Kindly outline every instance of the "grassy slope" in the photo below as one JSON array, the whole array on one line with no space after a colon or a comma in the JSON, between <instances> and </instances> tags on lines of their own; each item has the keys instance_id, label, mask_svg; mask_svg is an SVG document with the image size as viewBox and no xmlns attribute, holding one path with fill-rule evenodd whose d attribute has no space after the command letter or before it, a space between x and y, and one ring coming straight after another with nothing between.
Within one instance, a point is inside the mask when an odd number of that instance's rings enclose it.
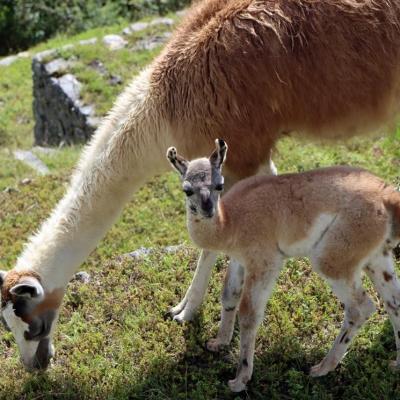
<instances>
[{"instance_id":1,"label":"grassy slope","mask_svg":"<svg viewBox=\"0 0 400 400\"><path fill-rule=\"evenodd\" d=\"M399 377L388 369L387 360L394 357L395 344L390 325L375 293L370 291L380 306L378 312L373 315L356 339L343 363L335 372L324 378L311 380L307 374L309 367L319 360L329 348L341 323L343 312L324 282L311 272L307 260L289 261L268 306L264 323L257 339L255 373L248 392L239 396L230 395L225 382L234 375L238 349L238 334L229 349L219 357L204 351L204 342L216 333L220 307L219 299L226 260L220 259L214 273L207 300L194 323L181 326L163 318L165 310L181 299L190 281L198 252L189 242L184 225L183 197L178 188L178 182L174 174L166 174L145 186L129 204L121 217L83 267L91 273L92 281L88 284L71 284L63 306L55 341L57 353L53 368L43 375L27 374L21 367L14 341L9 333L0 327L0 356L2 360L2 377L0 381L0 399L101 398L168 399L240 398L313 399L351 398L390 399L400 398ZM16 147L29 147L32 137L31 86L29 60L21 60L0 72L0 190L10 186L18 190L0 194L0 262L5 269L12 266L29 234L36 229L63 193L71 171L80 151L80 146L61 150L58 156L44 158L52 171L51 177L39 177L11 157L11 150ZM400 132L392 136L376 140L358 140L333 146L322 146L286 139L280 143L274 157L280 172L302 170L324 165L348 163L367 167L390 181L395 181L400 165ZM96 54L82 48L76 73L86 74L85 60L97 54L111 71L127 77L155 54L144 52L134 57L124 51L120 54L122 63L112 60L100 48ZM116 256L143 246L162 246L184 242L188 247L173 255L158 251L143 260L118 260ZM73 38L58 38L48 43L47 47L57 46L106 32L119 32L120 26L88 32ZM109 106L117 91L101 92L103 109ZM33 182L23 186L21 179L31 177Z\"/></svg>"}]
</instances>

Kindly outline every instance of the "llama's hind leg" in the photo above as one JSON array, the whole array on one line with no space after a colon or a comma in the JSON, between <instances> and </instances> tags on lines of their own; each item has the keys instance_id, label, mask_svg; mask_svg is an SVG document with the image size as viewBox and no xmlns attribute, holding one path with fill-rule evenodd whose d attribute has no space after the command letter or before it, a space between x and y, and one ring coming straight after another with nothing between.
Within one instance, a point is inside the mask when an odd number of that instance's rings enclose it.
<instances>
[{"instance_id":1,"label":"llama's hind leg","mask_svg":"<svg viewBox=\"0 0 400 400\"><path fill-rule=\"evenodd\" d=\"M218 333L216 339L210 339L207 343L207 349L211 351L219 351L221 347L229 344L232 338L232 337L237 309L237 305L241 296L244 277L244 269L237 261L231 260L226 274L222 297L222 301L221 319Z\"/></svg>"},{"instance_id":2,"label":"llama's hind leg","mask_svg":"<svg viewBox=\"0 0 400 400\"><path fill-rule=\"evenodd\" d=\"M318 364L312 367L310 371L311 376L316 377L325 375L335 369L345 354L349 346L352 339L356 334L362 325L375 310L375 306L362 286L359 274L356 279L352 282L328 279L333 291L344 305L345 309L345 318L338 336L337 336L331 349L322 361Z\"/></svg>"},{"instance_id":3,"label":"llama's hind leg","mask_svg":"<svg viewBox=\"0 0 400 400\"><path fill-rule=\"evenodd\" d=\"M391 252L384 249L382 254L376 257L365 267L365 271L373 283L384 304L385 308L388 313L394 330L397 354L396 360L391 363L391 366L399 368L400 366L400 284L394 269L394 264Z\"/></svg>"}]
</instances>

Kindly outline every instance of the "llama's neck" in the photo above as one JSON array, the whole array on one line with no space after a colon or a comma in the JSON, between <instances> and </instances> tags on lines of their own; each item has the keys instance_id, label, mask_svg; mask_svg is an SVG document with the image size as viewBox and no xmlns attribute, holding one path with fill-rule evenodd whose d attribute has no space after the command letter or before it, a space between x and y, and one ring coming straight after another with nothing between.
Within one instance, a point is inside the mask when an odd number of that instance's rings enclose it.
<instances>
[{"instance_id":1,"label":"llama's neck","mask_svg":"<svg viewBox=\"0 0 400 400\"><path fill-rule=\"evenodd\" d=\"M129 199L132 193L150 177L164 170L167 165L163 163L167 137L166 126L162 121L152 100L149 78L150 70L145 70L120 97L109 116L98 130L90 144L85 150L68 190L51 215L44 223L37 234L31 238L25 250L17 262L16 269L32 269L42 277L47 290L65 286L75 271L93 249L119 215L123 206Z\"/></svg>"},{"instance_id":2,"label":"llama's neck","mask_svg":"<svg viewBox=\"0 0 400 400\"><path fill-rule=\"evenodd\" d=\"M210 250L221 251L227 251L230 245L229 240L230 236L228 232L229 226L228 217L221 201L218 201L215 214L212 218L206 218L202 217L197 214L193 214L188 205L187 208L187 223L189 234L194 243L201 248Z\"/></svg>"}]
</instances>

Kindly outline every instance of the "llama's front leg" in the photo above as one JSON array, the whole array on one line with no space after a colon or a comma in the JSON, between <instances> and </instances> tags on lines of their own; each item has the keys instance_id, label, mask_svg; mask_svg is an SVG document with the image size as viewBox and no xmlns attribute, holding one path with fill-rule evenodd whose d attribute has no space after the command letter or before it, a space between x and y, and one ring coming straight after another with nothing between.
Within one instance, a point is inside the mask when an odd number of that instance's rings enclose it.
<instances>
[{"instance_id":1,"label":"llama's front leg","mask_svg":"<svg viewBox=\"0 0 400 400\"><path fill-rule=\"evenodd\" d=\"M362 325L375 310L375 305L369 297L361 284L360 276L352 282L336 281L330 281L333 290L345 307L345 319L339 334L336 338L332 348L321 362L310 369L310 376L317 377L325 375L335 369L345 354L349 346L351 341Z\"/></svg>"},{"instance_id":2,"label":"llama's front leg","mask_svg":"<svg viewBox=\"0 0 400 400\"><path fill-rule=\"evenodd\" d=\"M236 260L231 260L226 274L222 298L222 302L221 319L218 333L216 339L210 339L207 343L207 349L215 352L220 350L222 346L228 345L231 341L233 332L238 303L241 296L244 277L244 269Z\"/></svg>"},{"instance_id":3,"label":"llama's front leg","mask_svg":"<svg viewBox=\"0 0 400 400\"><path fill-rule=\"evenodd\" d=\"M211 274L212 268L216 260L217 254L213 252L202 250L201 254L196 267L192 282L183 299L178 305L170 309L169 313L170 313L174 320L179 322L190 321L201 304L204 298L205 294Z\"/></svg>"},{"instance_id":4,"label":"llama's front leg","mask_svg":"<svg viewBox=\"0 0 400 400\"><path fill-rule=\"evenodd\" d=\"M240 358L235 379L228 381L230 389L235 392L239 392L246 389L246 384L251 378L253 370L253 365L255 342L257 330L263 318L266 303L271 293L279 272L279 268L272 266L266 271L261 271L258 269L246 272L246 276L239 308L240 336Z\"/></svg>"}]
</instances>

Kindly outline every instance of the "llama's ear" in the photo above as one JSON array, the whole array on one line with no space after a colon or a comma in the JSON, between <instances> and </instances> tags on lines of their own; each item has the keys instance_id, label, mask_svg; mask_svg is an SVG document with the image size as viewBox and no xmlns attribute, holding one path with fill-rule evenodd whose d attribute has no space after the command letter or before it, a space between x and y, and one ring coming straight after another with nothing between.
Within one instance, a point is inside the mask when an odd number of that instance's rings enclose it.
<instances>
[{"instance_id":1,"label":"llama's ear","mask_svg":"<svg viewBox=\"0 0 400 400\"><path fill-rule=\"evenodd\" d=\"M179 172L181 176L184 176L186 173L188 165L188 161L183 158L182 156L178 155L175 147L169 147L167 151L167 158L174 169Z\"/></svg>"},{"instance_id":2,"label":"llama's ear","mask_svg":"<svg viewBox=\"0 0 400 400\"><path fill-rule=\"evenodd\" d=\"M6 271L0 270L0 287L2 287L6 277L7 273Z\"/></svg>"},{"instance_id":3,"label":"llama's ear","mask_svg":"<svg viewBox=\"0 0 400 400\"><path fill-rule=\"evenodd\" d=\"M215 151L211 154L210 158L209 158L211 163L215 168L220 169L226 158L226 155L228 147L225 141L221 139L215 139L216 147Z\"/></svg>"},{"instance_id":4,"label":"llama's ear","mask_svg":"<svg viewBox=\"0 0 400 400\"><path fill-rule=\"evenodd\" d=\"M19 282L19 283L14 286L10 289L10 293L18 297L22 297L40 299L44 297L44 291L42 286L36 278L32 277L23 277Z\"/></svg>"}]
</instances>

